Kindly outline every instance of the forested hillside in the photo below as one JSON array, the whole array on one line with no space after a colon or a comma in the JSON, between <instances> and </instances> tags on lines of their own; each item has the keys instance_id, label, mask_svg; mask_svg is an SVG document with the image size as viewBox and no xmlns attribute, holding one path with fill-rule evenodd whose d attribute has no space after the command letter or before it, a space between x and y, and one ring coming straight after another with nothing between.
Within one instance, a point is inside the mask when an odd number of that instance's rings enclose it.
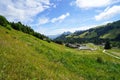
<instances>
[{"instance_id":1,"label":"forested hillside","mask_svg":"<svg viewBox=\"0 0 120 80\"><path fill-rule=\"evenodd\" d=\"M45 40L49 42L50 42L50 39L44 35L34 31L30 26L25 25L20 22L15 23L13 22L9 22L5 17L0 15L0 25L10 30L11 30L11 28L22 32L25 33L32 35L40 39Z\"/></svg>"},{"instance_id":2,"label":"forested hillside","mask_svg":"<svg viewBox=\"0 0 120 80\"><path fill-rule=\"evenodd\" d=\"M118 44L118 45L115 46L118 46L120 44L119 42L120 40L120 20L118 21L114 21L116 22L105 24L107 25L97 26L97 27L82 31L77 31L72 34L68 35L70 34L66 35L62 35L56 38L55 41L59 41L60 43L60 41L65 43L69 42L70 43L76 43L74 42L81 43L86 43L91 42L97 44L101 44L107 41L108 40L109 40L114 44Z\"/></svg>"}]
</instances>

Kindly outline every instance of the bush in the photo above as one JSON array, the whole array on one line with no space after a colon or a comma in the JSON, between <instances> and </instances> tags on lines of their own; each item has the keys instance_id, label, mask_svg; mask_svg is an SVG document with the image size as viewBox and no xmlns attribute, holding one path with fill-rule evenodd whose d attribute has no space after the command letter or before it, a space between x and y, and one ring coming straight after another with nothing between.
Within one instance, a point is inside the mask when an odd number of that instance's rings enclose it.
<instances>
[{"instance_id":1,"label":"bush","mask_svg":"<svg viewBox=\"0 0 120 80\"><path fill-rule=\"evenodd\" d=\"M108 40L105 44L104 49L111 49L111 46L109 41Z\"/></svg>"},{"instance_id":2,"label":"bush","mask_svg":"<svg viewBox=\"0 0 120 80\"><path fill-rule=\"evenodd\" d=\"M45 40L49 43L52 41L49 39Z\"/></svg>"},{"instance_id":3,"label":"bush","mask_svg":"<svg viewBox=\"0 0 120 80\"><path fill-rule=\"evenodd\" d=\"M7 29L10 30L11 30L11 27L10 26L6 26Z\"/></svg>"},{"instance_id":4,"label":"bush","mask_svg":"<svg viewBox=\"0 0 120 80\"><path fill-rule=\"evenodd\" d=\"M53 41L58 44L63 44L63 42L61 41Z\"/></svg>"},{"instance_id":5,"label":"bush","mask_svg":"<svg viewBox=\"0 0 120 80\"><path fill-rule=\"evenodd\" d=\"M99 63L104 63L103 59L101 57L97 57L97 60L95 60Z\"/></svg>"},{"instance_id":6,"label":"bush","mask_svg":"<svg viewBox=\"0 0 120 80\"><path fill-rule=\"evenodd\" d=\"M5 17L4 17L0 15L0 25L6 27L8 22Z\"/></svg>"},{"instance_id":7,"label":"bush","mask_svg":"<svg viewBox=\"0 0 120 80\"><path fill-rule=\"evenodd\" d=\"M9 32L7 31L4 33L9 34Z\"/></svg>"}]
</instances>

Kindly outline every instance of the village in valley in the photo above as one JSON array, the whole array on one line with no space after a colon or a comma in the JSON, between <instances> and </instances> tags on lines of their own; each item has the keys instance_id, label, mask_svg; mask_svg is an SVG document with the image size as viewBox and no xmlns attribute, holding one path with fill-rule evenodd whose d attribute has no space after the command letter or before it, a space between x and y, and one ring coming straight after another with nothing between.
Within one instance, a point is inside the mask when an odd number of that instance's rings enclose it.
<instances>
[{"instance_id":1,"label":"village in valley","mask_svg":"<svg viewBox=\"0 0 120 80\"><path fill-rule=\"evenodd\" d=\"M97 47L93 46L92 47L86 44L82 44L76 43L74 44L70 43L66 43L65 46L76 49L81 50L91 50L92 51L97 50ZM103 46L105 45L101 45L99 46ZM88 43L91 44L93 43Z\"/></svg>"}]
</instances>

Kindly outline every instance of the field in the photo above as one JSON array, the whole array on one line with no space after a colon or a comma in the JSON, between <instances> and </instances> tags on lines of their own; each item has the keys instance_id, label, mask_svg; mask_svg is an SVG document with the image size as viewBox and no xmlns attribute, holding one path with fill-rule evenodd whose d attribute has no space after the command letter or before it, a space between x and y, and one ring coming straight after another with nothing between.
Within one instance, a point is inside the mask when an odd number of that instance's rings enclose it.
<instances>
[{"instance_id":1,"label":"field","mask_svg":"<svg viewBox=\"0 0 120 80\"><path fill-rule=\"evenodd\" d=\"M107 55L103 53L103 49L100 47L92 44L88 44L88 45L93 47L97 47L97 50L92 51L88 50L82 50L72 49L68 48L63 45L56 44L52 42L50 43L47 42L36 38L30 35L22 33L22 32L11 29L7 29L1 26L0 27L0 80L119 80L120 78L120 60L113 57ZM116 50L119 54L120 52L117 48ZM113 51L115 50L110 50Z\"/></svg>"}]
</instances>

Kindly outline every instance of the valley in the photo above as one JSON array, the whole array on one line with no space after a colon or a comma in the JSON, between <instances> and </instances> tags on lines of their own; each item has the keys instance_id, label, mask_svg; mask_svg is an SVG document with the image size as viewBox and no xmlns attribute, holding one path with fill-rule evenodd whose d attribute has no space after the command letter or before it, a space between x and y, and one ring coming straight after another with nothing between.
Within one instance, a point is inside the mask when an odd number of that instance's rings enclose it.
<instances>
[{"instance_id":1,"label":"valley","mask_svg":"<svg viewBox=\"0 0 120 80\"><path fill-rule=\"evenodd\" d=\"M97 50L93 51L89 50L79 50L66 47L64 45L60 45L52 42L50 43L47 42L39 39L31 35L20 32L13 29L10 30L0 26L0 72L0 79L5 80L12 80L17 79L24 80L28 79L29 80L44 80L42 79L49 80L51 79L56 80L60 79L64 80L68 79L69 80L92 80L96 79L103 80L103 79L108 80L113 79L117 80L120 79L120 75L119 77L120 71L120 60L117 59L113 57L107 55L102 52L104 48L96 45L90 44L87 45L94 47L97 47ZM119 48L117 51L119 52Z\"/></svg>"},{"instance_id":2,"label":"valley","mask_svg":"<svg viewBox=\"0 0 120 80\"><path fill-rule=\"evenodd\" d=\"M0 80L120 80L120 0L0 0Z\"/></svg>"}]
</instances>

